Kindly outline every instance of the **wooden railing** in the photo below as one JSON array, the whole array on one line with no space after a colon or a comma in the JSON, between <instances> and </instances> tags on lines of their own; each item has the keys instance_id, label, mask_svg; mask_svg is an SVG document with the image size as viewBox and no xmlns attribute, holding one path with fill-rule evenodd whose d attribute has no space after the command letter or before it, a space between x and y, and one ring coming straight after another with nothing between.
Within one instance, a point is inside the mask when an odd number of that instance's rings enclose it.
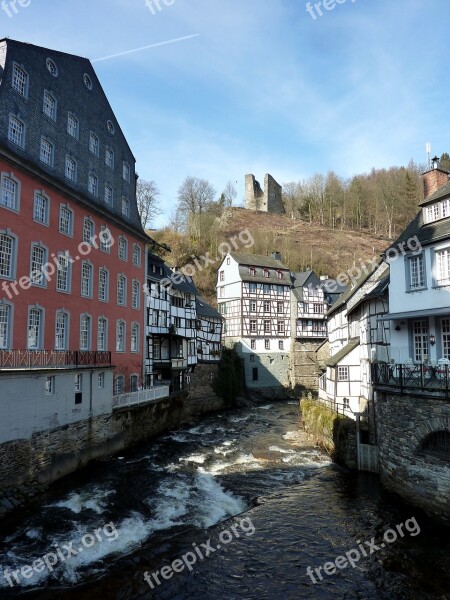
<instances>
[{"instance_id":1,"label":"wooden railing","mask_svg":"<svg viewBox=\"0 0 450 600\"><path fill-rule=\"evenodd\" d=\"M413 363L407 364L385 363L376 363L372 365L372 379L374 386L384 387L396 389L403 393L413 390L419 390L423 392L436 393L434 392L443 393L448 397L450 380L450 364L435 364Z\"/></svg>"},{"instance_id":2,"label":"wooden railing","mask_svg":"<svg viewBox=\"0 0 450 600\"><path fill-rule=\"evenodd\" d=\"M40 351L28 350L0 350L0 370L31 369L54 368L79 367L104 366L112 366L111 359L111 352L87 351L58 351L54 350L48 351L44 350Z\"/></svg>"}]
</instances>

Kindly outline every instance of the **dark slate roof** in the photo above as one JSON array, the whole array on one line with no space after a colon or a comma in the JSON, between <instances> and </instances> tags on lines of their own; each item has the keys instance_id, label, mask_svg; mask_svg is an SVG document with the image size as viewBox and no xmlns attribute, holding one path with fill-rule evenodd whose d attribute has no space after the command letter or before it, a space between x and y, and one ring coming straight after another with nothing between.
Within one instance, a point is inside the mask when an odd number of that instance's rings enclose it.
<instances>
[{"instance_id":1,"label":"dark slate roof","mask_svg":"<svg viewBox=\"0 0 450 600\"><path fill-rule=\"evenodd\" d=\"M421 208L415 217L401 234L390 248L394 249L398 249L399 245L405 242L405 250L409 249L407 243L416 236L419 241L423 246L450 237L450 217L433 222L428 224L424 224L423 219L423 212ZM412 250L418 248L414 247Z\"/></svg>"},{"instance_id":2,"label":"dark slate roof","mask_svg":"<svg viewBox=\"0 0 450 600\"><path fill-rule=\"evenodd\" d=\"M274 269L289 270L281 261L276 260L269 256L265 256L248 254L243 253L229 252L230 256L239 264L242 265L258 267L266 267Z\"/></svg>"},{"instance_id":3,"label":"dark slate roof","mask_svg":"<svg viewBox=\"0 0 450 600\"><path fill-rule=\"evenodd\" d=\"M295 273L291 273L291 278L293 289L294 296L299 300L303 300L304 295L303 292L305 287L311 286L315 288L320 287L320 280L313 270L307 270L307 271Z\"/></svg>"},{"instance_id":4,"label":"dark slate roof","mask_svg":"<svg viewBox=\"0 0 450 600\"><path fill-rule=\"evenodd\" d=\"M328 312L328 317L344 305L369 278L369 277L373 275L373 270L366 271L362 270L360 277L356 280L354 284L347 287L345 291L331 307ZM382 261L381 257L377 259L377 265L379 266ZM325 291L328 289L324 287Z\"/></svg>"},{"instance_id":5,"label":"dark slate roof","mask_svg":"<svg viewBox=\"0 0 450 600\"><path fill-rule=\"evenodd\" d=\"M170 267L158 256L152 253L148 253L148 272L147 277L153 281L160 281L164 279L170 279L172 282L173 288L181 292L195 295L196 297L199 293L192 278L185 275L177 271L174 273ZM151 267L152 264L156 264L157 268L156 274L152 272ZM159 272L159 268L162 268L162 273Z\"/></svg>"},{"instance_id":6,"label":"dark slate roof","mask_svg":"<svg viewBox=\"0 0 450 600\"><path fill-rule=\"evenodd\" d=\"M239 266L239 272L240 276L243 281L261 283L282 285L289 286L291 285L289 273L284 273L284 277L280 280L278 277L275 270L273 268L270 270L269 277L264 276L263 268L255 268L256 275L250 275L249 271L249 267L245 266Z\"/></svg>"},{"instance_id":7,"label":"dark slate roof","mask_svg":"<svg viewBox=\"0 0 450 600\"><path fill-rule=\"evenodd\" d=\"M334 367L354 349L359 346L360 342L360 338L353 338L340 350L326 361L327 366Z\"/></svg>"},{"instance_id":8,"label":"dark slate roof","mask_svg":"<svg viewBox=\"0 0 450 600\"><path fill-rule=\"evenodd\" d=\"M196 297L196 311L198 316L202 316L207 317L219 319L223 320L222 315L213 307L205 301L203 297Z\"/></svg>"},{"instance_id":9,"label":"dark slate roof","mask_svg":"<svg viewBox=\"0 0 450 600\"><path fill-rule=\"evenodd\" d=\"M390 281L390 275L388 269L387 273L383 274L373 288L366 293L348 310L348 315L352 312L365 301L373 298L377 298L383 295L388 289Z\"/></svg>"}]
</instances>

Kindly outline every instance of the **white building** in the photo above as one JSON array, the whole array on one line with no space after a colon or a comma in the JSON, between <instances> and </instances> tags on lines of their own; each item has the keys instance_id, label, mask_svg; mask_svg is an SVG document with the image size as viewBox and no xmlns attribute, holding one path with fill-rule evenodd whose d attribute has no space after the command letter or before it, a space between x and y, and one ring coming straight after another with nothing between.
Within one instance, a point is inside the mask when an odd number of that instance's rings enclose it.
<instances>
[{"instance_id":1,"label":"white building","mask_svg":"<svg viewBox=\"0 0 450 600\"><path fill-rule=\"evenodd\" d=\"M224 333L224 344L229 347L235 345L244 361L246 384L252 388L288 387L290 383L289 376L290 362L289 358L291 330L291 278L289 269L281 262L281 256L276 252L270 257L231 252L224 259L218 271L217 293L219 312L225 318Z\"/></svg>"},{"instance_id":2,"label":"white building","mask_svg":"<svg viewBox=\"0 0 450 600\"><path fill-rule=\"evenodd\" d=\"M355 413L364 413L373 397L371 378L371 364L375 359L388 360L389 330L389 323L378 320L388 312L388 301L387 290L389 282L389 267L381 258L375 270L362 273L360 277L335 303L328 312L328 333L330 357L326 362L326 371L319 379L319 398L355 420Z\"/></svg>"}]
</instances>

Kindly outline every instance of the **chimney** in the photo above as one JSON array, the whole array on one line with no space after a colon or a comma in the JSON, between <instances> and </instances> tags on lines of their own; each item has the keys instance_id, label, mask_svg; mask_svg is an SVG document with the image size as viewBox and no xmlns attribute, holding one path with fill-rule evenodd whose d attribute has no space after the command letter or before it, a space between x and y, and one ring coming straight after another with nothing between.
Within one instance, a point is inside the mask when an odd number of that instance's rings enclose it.
<instances>
[{"instance_id":1,"label":"chimney","mask_svg":"<svg viewBox=\"0 0 450 600\"><path fill-rule=\"evenodd\" d=\"M273 259L281 262L281 253L279 252L273 252L271 256Z\"/></svg>"},{"instance_id":2,"label":"chimney","mask_svg":"<svg viewBox=\"0 0 450 600\"><path fill-rule=\"evenodd\" d=\"M422 174L424 191L424 199L426 199L449 181L449 173L440 167L440 161L436 155L432 160L431 169L427 171Z\"/></svg>"}]
</instances>

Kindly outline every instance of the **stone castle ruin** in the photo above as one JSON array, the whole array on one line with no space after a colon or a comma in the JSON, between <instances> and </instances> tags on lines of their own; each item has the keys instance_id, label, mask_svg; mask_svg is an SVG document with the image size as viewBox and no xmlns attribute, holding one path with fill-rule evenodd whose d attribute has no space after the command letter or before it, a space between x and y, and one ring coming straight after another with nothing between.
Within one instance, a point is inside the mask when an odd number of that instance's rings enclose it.
<instances>
[{"instance_id":1,"label":"stone castle ruin","mask_svg":"<svg viewBox=\"0 0 450 600\"><path fill-rule=\"evenodd\" d=\"M262 190L260 185L253 174L249 174L245 176L245 208L249 210L257 210L277 214L284 214L284 208L282 202L282 186L269 174L265 174L264 185L264 190Z\"/></svg>"}]
</instances>

